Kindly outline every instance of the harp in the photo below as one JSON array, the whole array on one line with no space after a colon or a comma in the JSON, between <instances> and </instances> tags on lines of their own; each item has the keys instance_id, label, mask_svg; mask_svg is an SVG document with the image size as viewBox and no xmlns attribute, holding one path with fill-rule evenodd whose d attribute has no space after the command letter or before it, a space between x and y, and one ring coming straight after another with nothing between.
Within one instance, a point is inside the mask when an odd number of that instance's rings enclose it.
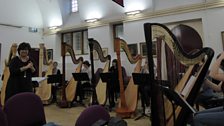
<instances>
[{"instance_id":1,"label":"harp","mask_svg":"<svg viewBox=\"0 0 224 126\"><path fill-rule=\"evenodd\" d=\"M101 78L97 83L94 76L94 65L93 54L93 50L97 50L96 51L99 56L100 61L102 62L106 62L103 70L103 73L108 72L110 67L111 56L110 55L104 56L103 53L102 49L100 45L97 41L92 38L90 38L89 40L88 38L90 50L91 69L92 75L92 80L91 80L94 87L94 89L92 90L94 90L92 98L92 104L96 104L105 105L107 96L106 93L107 95L107 88L106 83L102 82Z\"/></svg>"},{"instance_id":2,"label":"harp","mask_svg":"<svg viewBox=\"0 0 224 126\"><path fill-rule=\"evenodd\" d=\"M39 70L38 75L39 77L43 77L42 76L43 65L47 65L47 70L44 72L46 72L44 76L44 77L48 77L47 76L52 74L53 64L52 65L52 60L49 60L48 58L46 49L44 43L40 43L39 46L39 65L38 65L39 67L38 72ZM50 104L52 99L51 94L52 94L51 91L51 85L47 83L47 79L44 80L39 83L39 87L37 88L35 93L41 98L43 104Z\"/></svg>"},{"instance_id":3,"label":"harp","mask_svg":"<svg viewBox=\"0 0 224 126\"><path fill-rule=\"evenodd\" d=\"M81 72L82 65L83 59L83 57L79 57L77 60L73 49L70 45L69 45L65 43L62 43L62 52L63 62L62 60L63 68L62 67L63 75L62 77L64 78L62 79L63 81L62 83L63 87L62 91L61 104L59 106L63 107L67 107L67 105L71 105L66 103L72 103L72 102L74 99L76 93L77 81L72 77L68 82L66 87L65 83L65 63L66 63L65 61L66 53L69 53L74 64L78 64L77 68L76 66L75 72L77 73Z\"/></svg>"},{"instance_id":4,"label":"harp","mask_svg":"<svg viewBox=\"0 0 224 126\"><path fill-rule=\"evenodd\" d=\"M141 55L138 55L134 57L133 58L126 43L124 40L120 39L116 38L118 39L115 39L115 45L116 43L115 49L117 57L119 82L120 86L120 101L119 106L116 110L117 115L123 118L130 118L133 113L134 113L136 109L137 103L138 86L134 84L133 78L131 78L125 90L124 89L122 74L121 62L120 53L120 49L123 49L128 58L129 62L132 64L136 64L134 71L135 73L139 73L141 68L142 60L142 59Z\"/></svg>"},{"instance_id":5,"label":"harp","mask_svg":"<svg viewBox=\"0 0 224 126\"><path fill-rule=\"evenodd\" d=\"M9 55L8 58L7 62L5 59L5 67L3 72L3 76L1 92L1 102L2 106L4 106L5 100L5 93L8 79L10 75L9 66L8 68L9 63L13 57L14 58L16 56L17 48L17 44L15 43L13 43L10 49Z\"/></svg>"},{"instance_id":6,"label":"harp","mask_svg":"<svg viewBox=\"0 0 224 126\"><path fill-rule=\"evenodd\" d=\"M188 116L193 113L188 110L179 106L174 108L172 111L172 105L166 97L164 97L159 87L162 84L160 80L164 80L169 82L173 85L169 85L170 89L180 94L181 94L184 89L186 91L185 95L182 95L183 99L184 99L192 106L203 82L212 59L215 52L210 48L205 47L201 49L193 54L186 53L181 47L173 33L165 26L161 24L155 23L145 23L144 26L145 35L147 47L148 58L149 68L149 73L150 71L149 77L151 81L151 98L152 122L152 126L166 126L164 125L171 126L181 126L186 125ZM156 80L155 77L153 67L152 40L155 40L156 38L157 43L161 43L167 46L170 50L174 56L181 64L185 66L186 71L182 77L182 78L178 79L177 83L170 81L168 77L166 77L167 72L160 72L165 69L166 65L165 63L167 62L166 58L160 58L159 60L157 55L157 76ZM186 89L188 83L193 75L195 79L191 83L191 88ZM172 118L174 113L176 118ZM163 66L158 63L163 63ZM160 53L162 55L166 53ZM178 74L180 73L175 73Z\"/></svg>"}]
</instances>

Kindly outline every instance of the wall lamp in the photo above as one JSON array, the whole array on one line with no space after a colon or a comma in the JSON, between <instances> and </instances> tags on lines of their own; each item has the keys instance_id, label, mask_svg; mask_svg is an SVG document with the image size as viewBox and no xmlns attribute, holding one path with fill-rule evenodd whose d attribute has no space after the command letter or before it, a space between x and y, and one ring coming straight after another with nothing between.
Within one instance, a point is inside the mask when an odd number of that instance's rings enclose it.
<instances>
[{"instance_id":1,"label":"wall lamp","mask_svg":"<svg viewBox=\"0 0 224 126\"><path fill-rule=\"evenodd\" d=\"M98 21L100 19L94 18L93 19L89 19L85 20L85 22L90 23L92 23Z\"/></svg>"},{"instance_id":2,"label":"wall lamp","mask_svg":"<svg viewBox=\"0 0 224 126\"><path fill-rule=\"evenodd\" d=\"M137 10L133 11L125 12L126 15L135 15L141 13L141 11L140 10Z\"/></svg>"}]
</instances>

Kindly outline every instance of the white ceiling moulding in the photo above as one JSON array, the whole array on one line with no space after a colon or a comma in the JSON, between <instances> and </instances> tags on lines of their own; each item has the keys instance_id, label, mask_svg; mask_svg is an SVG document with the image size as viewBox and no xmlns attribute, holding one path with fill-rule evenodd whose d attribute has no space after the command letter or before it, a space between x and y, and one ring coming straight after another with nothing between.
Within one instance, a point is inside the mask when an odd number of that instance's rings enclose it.
<instances>
[{"instance_id":1,"label":"white ceiling moulding","mask_svg":"<svg viewBox=\"0 0 224 126\"><path fill-rule=\"evenodd\" d=\"M10 27L17 28L22 28L24 26L21 26L9 24L0 23L0 26Z\"/></svg>"},{"instance_id":2,"label":"white ceiling moulding","mask_svg":"<svg viewBox=\"0 0 224 126\"><path fill-rule=\"evenodd\" d=\"M89 23L93 23L99 20L98 18L93 18L91 19L86 19L85 22Z\"/></svg>"},{"instance_id":3,"label":"white ceiling moulding","mask_svg":"<svg viewBox=\"0 0 224 126\"><path fill-rule=\"evenodd\" d=\"M152 12L144 13L144 10L141 11L141 13L131 17L130 19L130 16L126 16L118 19L110 20L103 19L94 23L90 23L90 24L86 22L81 24L69 27L64 27L57 31L61 33L62 33L66 31L70 31L73 29L79 29L80 27L84 27L88 28L97 27L108 25L114 22L129 22L134 21L147 19L159 17L164 16L166 16L178 14L190 12L193 12L202 10L211 9L215 8L224 7L224 1L210 1L212 2L201 3L189 5L177 7L176 8L172 8L168 9L160 10ZM49 33L44 33L47 34Z\"/></svg>"},{"instance_id":4,"label":"white ceiling moulding","mask_svg":"<svg viewBox=\"0 0 224 126\"><path fill-rule=\"evenodd\" d=\"M125 14L130 16L131 15L135 15L141 13L141 10L135 10L133 11L125 12Z\"/></svg>"}]
</instances>

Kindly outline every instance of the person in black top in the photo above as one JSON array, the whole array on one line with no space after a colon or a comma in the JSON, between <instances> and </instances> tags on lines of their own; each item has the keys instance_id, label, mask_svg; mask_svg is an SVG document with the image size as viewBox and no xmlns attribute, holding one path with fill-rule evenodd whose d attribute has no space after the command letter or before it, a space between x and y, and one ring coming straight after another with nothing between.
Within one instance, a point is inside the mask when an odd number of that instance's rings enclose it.
<instances>
[{"instance_id":1,"label":"person in black top","mask_svg":"<svg viewBox=\"0 0 224 126\"><path fill-rule=\"evenodd\" d=\"M34 62L28 55L31 48L29 43L23 42L18 47L18 52L19 56L14 57L10 62L9 65L10 75L7 84L6 88L6 92L5 101L6 101L12 96L18 93L23 92L32 92L32 75L35 71L35 67Z\"/></svg>"},{"instance_id":2,"label":"person in black top","mask_svg":"<svg viewBox=\"0 0 224 126\"><path fill-rule=\"evenodd\" d=\"M84 88L90 88L91 86L91 81L80 81L77 83L76 92L75 100L82 104L83 104L83 101L82 101L84 98ZM81 73L87 73L90 80L92 79L91 69L90 67L91 63L90 65L89 60L88 62L87 60L83 62L83 67L82 65ZM79 101L77 100L77 96L79 96Z\"/></svg>"},{"instance_id":3,"label":"person in black top","mask_svg":"<svg viewBox=\"0 0 224 126\"><path fill-rule=\"evenodd\" d=\"M108 85L108 93L110 108L115 107L115 103L114 98L116 98L116 101L119 96L120 90L119 78L118 73L118 66L117 59L114 59L112 62L112 66L109 70L109 72L113 73L113 78L111 78L111 81ZM126 73L124 67L121 67L122 71L122 74L124 87L128 86L124 84L126 84L128 80L125 80L128 78L125 78Z\"/></svg>"},{"instance_id":4,"label":"person in black top","mask_svg":"<svg viewBox=\"0 0 224 126\"><path fill-rule=\"evenodd\" d=\"M54 83L56 84L52 84L52 95L53 97L52 102L56 102L57 97L56 99L56 93L59 86L61 86L61 84L59 83ZM60 75L61 73L60 69L57 68L58 64L59 63L55 61L54 63L53 61L53 65L52 74L55 75Z\"/></svg>"}]
</instances>

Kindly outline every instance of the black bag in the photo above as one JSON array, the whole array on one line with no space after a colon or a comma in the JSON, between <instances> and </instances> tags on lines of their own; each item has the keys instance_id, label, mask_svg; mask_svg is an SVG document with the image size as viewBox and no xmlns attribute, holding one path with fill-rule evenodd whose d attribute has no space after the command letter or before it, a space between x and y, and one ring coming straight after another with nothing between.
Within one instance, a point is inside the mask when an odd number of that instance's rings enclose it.
<instances>
[{"instance_id":1,"label":"black bag","mask_svg":"<svg viewBox=\"0 0 224 126\"><path fill-rule=\"evenodd\" d=\"M108 125L109 126L127 126L127 122L119 117L113 117L109 120Z\"/></svg>"},{"instance_id":2,"label":"black bag","mask_svg":"<svg viewBox=\"0 0 224 126\"><path fill-rule=\"evenodd\" d=\"M107 123L107 121L101 119L97 121L93 124L90 126L105 126Z\"/></svg>"}]
</instances>

